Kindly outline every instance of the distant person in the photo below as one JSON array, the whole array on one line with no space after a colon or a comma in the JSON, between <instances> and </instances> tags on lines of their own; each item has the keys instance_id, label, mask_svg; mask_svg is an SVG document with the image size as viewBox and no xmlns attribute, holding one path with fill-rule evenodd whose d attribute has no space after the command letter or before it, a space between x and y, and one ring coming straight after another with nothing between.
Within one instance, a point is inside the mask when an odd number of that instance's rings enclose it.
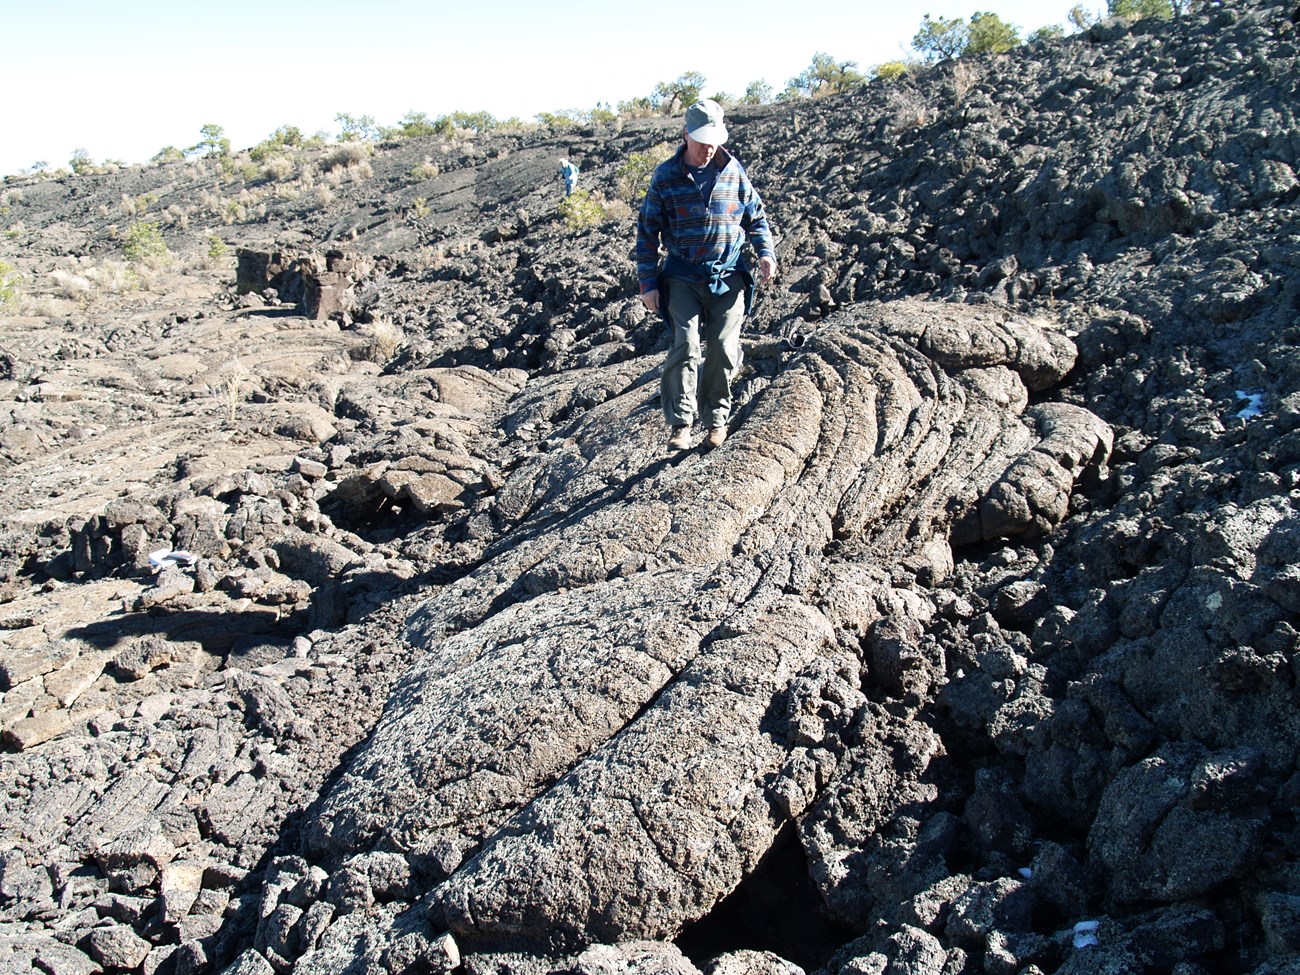
<instances>
[{"instance_id":1,"label":"distant person","mask_svg":"<svg viewBox=\"0 0 1300 975\"><path fill-rule=\"evenodd\" d=\"M690 448L692 427L697 417L708 432L704 443L711 448L724 444L731 410L730 387L743 361L740 339L743 318L751 310L755 281L741 254L747 238L758 253L760 281L767 282L778 273L772 238L761 199L738 161L722 146L728 136L721 107L714 100L702 100L686 110L682 147L655 169L637 221L636 262L642 301L650 311L663 314L673 330L673 343L662 368L661 387L662 411L671 430L667 448L674 451ZM661 267L659 259L661 246L667 253Z\"/></svg>"},{"instance_id":2,"label":"distant person","mask_svg":"<svg viewBox=\"0 0 1300 975\"><path fill-rule=\"evenodd\" d=\"M563 182L563 196L567 197L572 194L576 186L579 170L577 166L566 158L559 159L559 175Z\"/></svg>"}]
</instances>

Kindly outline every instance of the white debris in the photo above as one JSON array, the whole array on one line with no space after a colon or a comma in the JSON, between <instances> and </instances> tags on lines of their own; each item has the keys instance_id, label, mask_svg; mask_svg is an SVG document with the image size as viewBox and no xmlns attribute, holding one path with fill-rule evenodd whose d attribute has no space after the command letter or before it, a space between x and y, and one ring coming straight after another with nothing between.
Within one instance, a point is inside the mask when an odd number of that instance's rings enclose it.
<instances>
[{"instance_id":1,"label":"white debris","mask_svg":"<svg viewBox=\"0 0 1300 975\"><path fill-rule=\"evenodd\" d=\"M169 566L177 566L188 567L193 565L197 560L197 556L184 550L177 550L159 549L149 554L149 561L152 566L159 569Z\"/></svg>"},{"instance_id":2,"label":"white debris","mask_svg":"<svg viewBox=\"0 0 1300 975\"><path fill-rule=\"evenodd\" d=\"M1257 393L1249 393L1238 389L1235 393L1239 400L1246 401L1246 405L1236 413L1237 418L1248 419L1259 416L1262 412L1263 394Z\"/></svg>"},{"instance_id":3,"label":"white debris","mask_svg":"<svg viewBox=\"0 0 1300 975\"><path fill-rule=\"evenodd\" d=\"M1073 944L1075 948L1082 948L1101 944L1096 933L1100 925L1098 920L1088 920L1075 923L1073 930Z\"/></svg>"}]
</instances>

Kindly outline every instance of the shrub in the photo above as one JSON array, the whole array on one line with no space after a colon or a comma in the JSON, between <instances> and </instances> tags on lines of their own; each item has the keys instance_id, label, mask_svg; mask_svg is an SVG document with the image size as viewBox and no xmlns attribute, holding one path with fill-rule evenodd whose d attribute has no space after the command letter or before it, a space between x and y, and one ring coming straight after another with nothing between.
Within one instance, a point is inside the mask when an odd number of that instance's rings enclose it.
<instances>
[{"instance_id":1,"label":"shrub","mask_svg":"<svg viewBox=\"0 0 1300 975\"><path fill-rule=\"evenodd\" d=\"M1136 19L1152 17L1163 19L1170 19L1173 15L1173 8L1170 0L1108 0L1108 10L1109 16Z\"/></svg>"},{"instance_id":2,"label":"shrub","mask_svg":"<svg viewBox=\"0 0 1300 975\"><path fill-rule=\"evenodd\" d=\"M417 221L423 221L431 212L425 197L418 197L413 200L409 211L412 217Z\"/></svg>"},{"instance_id":3,"label":"shrub","mask_svg":"<svg viewBox=\"0 0 1300 975\"><path fill-rule=\"evenodd\" d=\"M83 148L79 148L74 150L69 161L69 166L76 175L85 175L92 174L95 170L95 165L87 150Z\"/></svg>"},{"instance_id":4,"label":"shrub","mask_svg":"<svg viewBox=\"0 0 1300 975\"><path fill-rule=\"evenodd\" d=\"M219 125L210 123L201 126L200 132L202 136L201 140L193 146L186 150L186 155L227 157L230 153L230 141L224 134L224 128Z\"/></svg>"},{"instance_id":5,"label":"shrub","mask_svg":"<svg viewBox=\"0 0 1300 975\"><path fill-rule=\"evenodd\" d=\"M401 131L405 136L412 137L438 135L451 135L454 128L450 120L444 116L430 121L425 113L409 112L400 122Z\"/></svg>"},{"instance_id":6,"label":"shrub","mask_svg":"<svg viewBox=\"0 0 1300 975\"><path fill-rule=\"evenodd\" d=\"M391 360L402 340L402 331L388 319L378 319L364 328L367 340L366 344L359 350L362 358L380 365L384 365Z\"/></svg>"},{"instance_id":7,"label":"shrub","mask_svg":"<svg viewBox=\"0 0 1300 975\"><path fill-rule=\"evenodd\" d=\"M21 276L14 266L0 259L0 310L16 307L19 297L22 281Z\"/></svg>"},{"instance_id":8,"label":"shrub","mask_svg":"<svg viewBox=\"0 0 1300 975\"><path fill-rule=\"evenodd\" d=\"M293 147L300 147L304 144L301 131L295 126L286 125L278 128L267 139L253 147L249 151L249 156L253 161L261 163L282 154L285 149Z\"/></svg>"},{"instance_id":9,"label":"shrub","mask_svg":"<svg viewBox=\"0 0 1300 975\"><path fill-rule=\"evenodd\" d=\"M92 290L92 283L88 278L66 270L57 269L51 273L50 277L56 289L63 295L69 298L78 298Z\"/></svg>"},{"instance_id":10,"label":"shrub","mask_svg":"<svg viewBox=\"0 0 1300 975\"><path fill-rule=\"evenodd\" d=\"M380 134L373 117L366 115L354 117L346 113L340 113L334 117L341 127L339 137L341 141L348 142L372 140Z\"/></svg>"},{"instance_id":11,"label":"shrub","mask_svg":"<svg viewBox=\"0 0 1300 975\"><path fill-rule=\"evenodd\" d=\"M1086 31L1100 20L1099 16L1089 11L1081 4L1077 4L1068 11L1067 19L1076 31Z\"/></svg>"},{"instance_id":12,"label":"shrub","mask_svg":"<svg viewBox=\"0 0 1300 975\"><path fill-rule=\"evenodd\" d=\"M912 45L924 61L931 63L960 56L965 51L969 37L968 27L959 19L933 18L927 13L912 40Z\"/></svg>"},{"instance_id":13,"label":"shrub","mask_svg":"<svg viewBox=\"0 0 1300 975\"><path fill-rule=\"evenodd\" d=\"M757 80L749 83L744 96L741 100L742 104L751 105L767 104L773 100L774 95L772 86L763 80Z\"/></svg>"},{"instance_id":14,"label":"shrub","mask_svg":"<svg viewBox=\"0 0 1300 975\"><path fill-rule=\"evenodd\" d=\"M987 53L1001 53L1012 49L1022 42L1017 28L1004 22L996 13L978 12L971 16L968 32L968 41L964 53L974 54Z\"/></svg>"},{"instance_id":15,"label":"shrub","mask_svg":"<svg viewBox=\"0 0 1300 975\"><path fill-rule=\"evenodd\" d=\"M576 110L566 109L554 113L544 112L539 113L535 116L542 124L550 128L569 128L577 125L582 114Z\"/></svg>"},{"instance_id":16,"label":"shrub","mask_svg":"<svg viewBox=\"0 0 1300 975\"><path fill-rule=\"evenodd\" d=\"M789 80L786 90L782 94L784 98L799 97L820 97L846 91L863 83L866 79L857 69L856 63L851 61L836 62L827 54L815 53L809 66L799 75Z\"/></svg>"},{"instance_id":17,"label":"shrub","mask_svg":"<svg viewBox=\"0 0 1300 975\"><path fill-rule=\"evenodd\" d=\"M207 257L213 264L217 264L224 259L227 253L227 246L222 238L214 234L209 236L208 243Z\"/></svg>"},{"instance_id":18,"label":"shrub","mask_svg":"<svg viewBox=\"0 0 1300 975\"><path fill-rule=\"evenodd\" d=\"M667 114L683 109L699 101L706 79L704 75L697 71L687 71L671 82L661 82L656 85L650 99L655 108Z\"/></svg>"},{"instance_id":19,"label":"shrub","mask_svg":"<svg viewBox=\"0 0 1300 975\"><path fill-rule=\"evenodd\" d=\"M226 407L229 423L233 425L236 421L238 407L243 398L243 385L249 373L237 359L232 359L221 365L217 372L217 383Z\"/></svg>"},{"instance_id":20,"label":"shrub","mask_svg":"<svg viewBox=\"0 0 1300 975\"><path fill-rule=\"evenodd\" d=\"M579 189L563 199L559 208L561 215L570 229L578 230L593 226L605 219L605 211L600 200L590 194L587 190Z\"/></svg>"},{"instance_id":21,"label":"shrub","mask_svg":"<svg viewBox=\"0 0 1300 975\"><path fill-rule=\"evenodd\" d=\"M87 269L84 276L102 290L112 293L120 293L137 290L141 285L140 276L134 268L125 263L110 261L102 265Z\"/></svg>"},{"instance_id":22,"label":"shrub","mask_svg":"<svg viewBox=\"0 0 1300 975\"><path fill-rule=\"evenodd\" d=\"M348 142L339 146L320 161L320 167L324 173L356 166L366 161L370 153L370 147L357 142Z\"/></svg>"},{"instance_id":23,"label":"shrub","mask_svg":"<svg viewBox=\"0 0 1300 975\"><path fill-rule=\"evenodd\" d=\"M469 112L456 111L451 114L450 119L453 126L457 129L468 129L480 134L490 131L497 125L496 118L487 111Z\"/></svg>"},{"instance_id":24,"label":"shrub","mask_svg":"<svg viewBox=\"0 0 1300 975\"><path fill-rule=\"evenodd\" d=\"M281 155L271 157L265 160L262 169L262 177L268 181L277 182L288 178L297 170L294 162L286 156Z\"/></svg>"},{"instance_id":25,"label":"shrub","mask_svg":"<svg viewBox=\"0 0 1300 975\"><path fill-rule=\"evenodd\" d=\"M620 116L630 119L649 117L656 113L656 108L649 97L640 97L619 102L617 111Z\"/></svg>"},{"instance_id":26,"label":"shrub","mask_svg":"<svg viewBox=\"0 0 1300 975\"><path fill-rule=\"evenodd\" d=\"M1059 24L1051 24L1039 28L1031 33L1026 40L1030 43L1038 43L1063 39L1065 35L1065 30L1063 26Z\"/></svg>"},{"instance_id":27,"label":"shrub","mask_svg":"<svg viewBox=\"0 0 1300 975\"><path fill-rule=\"evenodd\" d=\"M906 62L898 60L881 63L871 69L871 78L887 81L894 81L906 75L910 69Z\"/></svg>"},{"instance_id":28,"label":"shrub","mask_svg":"<svg viewBox=\"0 0 1300 975\"><path fill-rule=\"evenodd\" d=\"M645 152L632 152L617 171L617 196L628 203L638 203L644 196L655 168L663 161L672 155L674 148L670 143L664 142L654 146Z\"/></svg>"},{"instance_id":29,"label":"shrub","mask_svg":"<svg viewBox=\"0 0 1300 975\"><path fill-rule=\"evenodd\" d=\"M158 225L152 222L138 221L128 228L123 238L123 251L128 261L133 264L142 262L149 259L168 255L169 251Z\"/></svg>"},{"instance_id":30,"label":"shrub","mask_svg":"<svg viewBox=\"0 0 1300 975\"><path fill-rule=\"evenodd\" d=\"M159 150L151 159L152 163L161 164L183 160L185 156L182 150L174 146L168 145Z\"/></svg>"},{"instance_id":31,"label":"shrub","mask_svg":"<svg viewBox=\"0 0 1300 975\"><path fill-rule=\"evenodd\" d=\"M441 173L440 168L427 156L422 163L411 170L409 174L415 181L422 181L434 178Z\"/></svg>"},{"instance_id":32,"label":"shrub","mask_svg":"<svg viewBox=\"0 0 1300 975\"><path fill-rule=\"evenodd\" d=\"M899 86L890 89L887 95L886 102L890 117L890 124L896 130L905 130L926 125L930 120L930 107L922 96L908 86Z\"/></svg>"}]
</instances>

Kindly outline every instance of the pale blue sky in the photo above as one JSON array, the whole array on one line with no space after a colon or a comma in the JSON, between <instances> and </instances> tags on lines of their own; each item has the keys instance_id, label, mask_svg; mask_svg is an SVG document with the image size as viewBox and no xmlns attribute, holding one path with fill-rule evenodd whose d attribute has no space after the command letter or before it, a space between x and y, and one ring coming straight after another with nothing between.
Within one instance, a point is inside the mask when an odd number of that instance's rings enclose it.
<instances>
[{"instance_id":1,"label":"pale blue sky","mask_svg":"<svg viewBox=\"0 0 1300 975\"><path fill-rule=\"evenodd\" d=\"M966 19L977 10L990 10L1021 29L1022 36L1049 23L1064 24L1072 0L945 0L918 5L874 0L747 0L722 19L700 15L708 6L682 4L682 20L670 27L641 13L667 4L572 0L566 2L382 0L186 3L182 0L44 0L8 5L0 54L0 88L6 102L0 146L0 175L23 171L39 160L61 166L81 147L95 160L145 161L166 144L182 148L198 143L202 124L220 124L237 150L256 144L282 124L337 135L336 114L371 115L380 124L394 125L410 110L434 117L457 110L486 110L499 118L592 107L650 94L656 84L695 69L706 76L706 91L742 94L750 82L764 79L778 92L820 52L863 68L907 55L923 14Z\"/></svg>"}]
</instances>

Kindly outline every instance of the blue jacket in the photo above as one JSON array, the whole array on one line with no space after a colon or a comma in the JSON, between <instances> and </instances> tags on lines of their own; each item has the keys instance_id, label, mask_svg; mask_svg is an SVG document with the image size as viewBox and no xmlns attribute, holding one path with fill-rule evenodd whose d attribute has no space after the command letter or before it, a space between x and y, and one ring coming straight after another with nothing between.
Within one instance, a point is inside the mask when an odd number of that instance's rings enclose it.
<instances>
[{"instance_id":1,"label":"blue jacket","mask_svg":"<svg viewBox=\"0 0 1300 975\"><path fill-rule=\"evenodd\" d=\"M659 165L654 172L637 221L636 260L641 294L658 289L660 244L668 251L663 275L707 284L718 293L722 278L733 269L749 275L740 254L747 237L761 256L775 257L770 230L761 199L738 160L722 147L718 149L713 161L720 167L710 198L705 202L686 165L684 144L674 156Z\"/></svg>"}]
</instances>

